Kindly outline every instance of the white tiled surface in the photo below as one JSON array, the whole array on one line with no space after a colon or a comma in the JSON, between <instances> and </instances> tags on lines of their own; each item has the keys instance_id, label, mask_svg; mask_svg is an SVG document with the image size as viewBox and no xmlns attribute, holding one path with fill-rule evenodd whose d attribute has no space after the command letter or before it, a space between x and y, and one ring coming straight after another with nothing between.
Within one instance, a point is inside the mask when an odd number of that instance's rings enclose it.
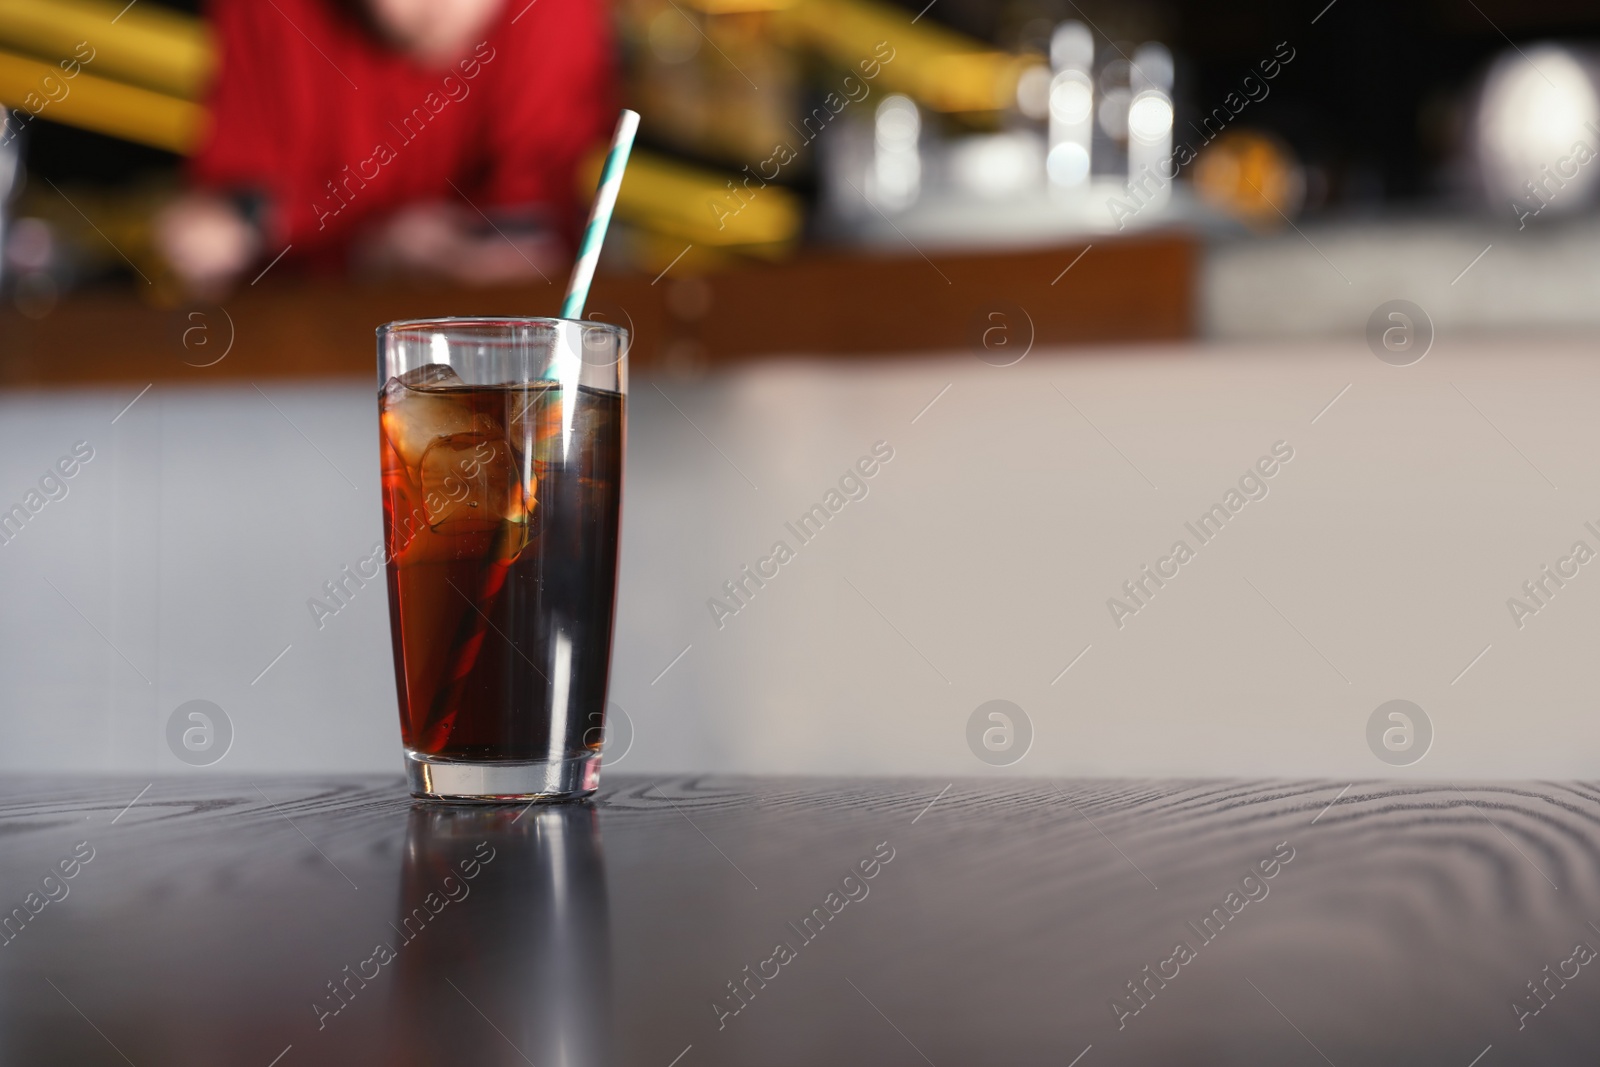
<instances>
[{"instance_id":1,"label":"white tiled surface","mask_svg":"<svg viewBox=\"0 0 1600 1067\"><path fill-rule=\"evenodd\" d=\"M1600 561L1588 566L1519 632L1505 604L1521 585L1600 523L1600 371L1592 338L1489 341L1445 337L1421 364L1400 370L1377 362L1360 341L1042 352L1001 370L961 354L892 363L771 363L692 385L661 382L680 413L647 380L634 387L614 699L632 716L637 738L621 769L970 774L988 771L966 748L967 716L988 699L1014 700L1034 722L1034 748L1007 773L1377 776L1391 771L1367 751L1364 724L1378 703L1400 696L1421 704L1438 730L1433 752L1404 775L1587 776L1599 773ZM398 743L384 591L373 583L319 632L305 602L379 537L374 396L365 381L331 388L270 384L255 388L154 388L112 425L136 389L0 396L0 505L9 505L80 438L97 456L0 554L0 767L187 771L164 747L165 717L186 699L212 699L231 716L238 736L216 772L398 769ZM1105 603L1280 439L1294 446L1295 459L1125 627L1115 627ZM705 603L881 439L896 457L721 631ZM1313 425L1312 418L1348 383L1352 388Z\"/></svg>"}]
</instances>

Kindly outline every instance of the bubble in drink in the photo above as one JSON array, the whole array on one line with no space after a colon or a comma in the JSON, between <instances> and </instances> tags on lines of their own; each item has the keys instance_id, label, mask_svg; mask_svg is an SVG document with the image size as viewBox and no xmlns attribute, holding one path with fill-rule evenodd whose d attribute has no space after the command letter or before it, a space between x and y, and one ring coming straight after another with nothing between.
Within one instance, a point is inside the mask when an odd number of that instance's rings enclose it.
<instances>
[{"instance_id":1,"label":"bubble in drink","mask_svg":"<svg viewBox=\"0 0 1600 1067\"><path fill-rule=\"evenodd\" d=\"M428 756L499 760L557 760L592 752L599 744L580 710L605 706L618 540L617 520L622 456L623 402L617 393L550 382L497 386L468 386L448 367L428 365L387 382L380 397L384 510L396 669L405 747Z\"/></svg>"}]
</instances>

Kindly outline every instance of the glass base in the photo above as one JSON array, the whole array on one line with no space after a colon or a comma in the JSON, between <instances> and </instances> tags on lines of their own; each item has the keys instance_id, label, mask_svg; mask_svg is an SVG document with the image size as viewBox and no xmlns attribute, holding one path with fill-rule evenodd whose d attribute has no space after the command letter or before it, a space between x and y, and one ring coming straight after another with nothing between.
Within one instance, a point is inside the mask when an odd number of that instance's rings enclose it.
<instances>
[{"instance_id":1,"label":"glass base","mask_svg":"<svg viewBox=\"0 0 1600 1067\"><path fill-rule=\"evenodd\" d=\"M406 769L408 785L412 796L424 799L456 802L503 803L575 800L589 795L597 790L601 760L599 753L546 761L468 761L433 756L406 750Z\"/></svg>"}]
</instances>

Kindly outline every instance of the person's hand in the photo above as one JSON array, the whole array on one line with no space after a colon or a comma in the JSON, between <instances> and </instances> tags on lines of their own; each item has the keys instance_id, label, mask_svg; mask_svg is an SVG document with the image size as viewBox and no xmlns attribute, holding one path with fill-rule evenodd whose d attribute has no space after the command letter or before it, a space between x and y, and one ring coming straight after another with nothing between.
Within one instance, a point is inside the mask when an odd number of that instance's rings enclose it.
<instances>
[{"instance_id":1,"label":"person's hand","mask_svg":"<svg viewBox=\"0 0 1600 1067\"><path fill-rule=\"evenodd\" d=\"M487 227L477 212L447 204L423 204L406 207L377 229L367 247L365 258L373 267L440 276L468 285L513 284L537 279L547 280L560 270L565 257L560 243L546 231Z\"/></svg>"},{"instance_id":2,"label":"person's hand","mask_svg":"<svg viewBox=\"0 0 1600 1067\"><path fill-rule=\"evenodd\" d=\"M183 196L160 213L155 222L155 238L159 249L187 288L196 295L213 298L226 290L260 253L261 235L229 201L212 195L195 193Z\"/></svg>"}]
</instances>

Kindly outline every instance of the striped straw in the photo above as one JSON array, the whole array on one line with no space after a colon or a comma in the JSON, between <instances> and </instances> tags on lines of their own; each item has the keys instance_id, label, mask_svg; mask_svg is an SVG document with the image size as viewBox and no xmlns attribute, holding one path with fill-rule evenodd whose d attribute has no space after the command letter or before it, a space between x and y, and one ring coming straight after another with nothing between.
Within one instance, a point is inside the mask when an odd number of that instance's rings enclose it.
<instances>
[{"instance_id":1,"label":"striped straw","mask_svg":"<svg viewBox=\"0 0 1600 1067\"><path fill-rule=\"evenodd\" d=\"M625 109L621 113L601 177L595 199L561 309L561 318L578 320L583 312L606 232L610 222L640 119L639 113Z\"/></svg>"}]
</instances>

